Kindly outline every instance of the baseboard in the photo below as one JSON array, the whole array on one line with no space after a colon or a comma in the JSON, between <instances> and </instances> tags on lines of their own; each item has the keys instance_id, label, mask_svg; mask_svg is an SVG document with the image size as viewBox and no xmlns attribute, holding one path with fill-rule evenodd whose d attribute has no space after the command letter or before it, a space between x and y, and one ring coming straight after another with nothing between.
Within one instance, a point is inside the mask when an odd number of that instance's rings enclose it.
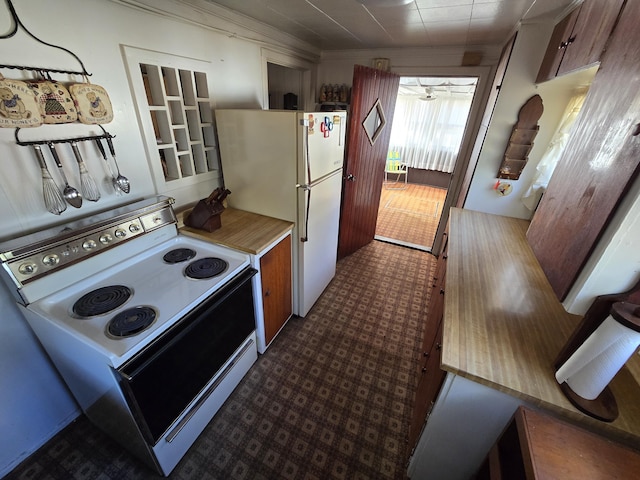
<instances>
[{"instance_id":1,"label":"baseboard","mask_svg":"<svg viewBox=\"0 0 640 480\"><path fill-rule=\"evenodd\" d=\"M24 461L41 448L49 441L68 426L82 414L82 410L78 409L72 412L59 423L46 437L39 440L38 443L34 444L31 449L24 451L16 458L8 464L0 467L0 479L7 475L16 468Z\"/></svg>"}]
</instances>

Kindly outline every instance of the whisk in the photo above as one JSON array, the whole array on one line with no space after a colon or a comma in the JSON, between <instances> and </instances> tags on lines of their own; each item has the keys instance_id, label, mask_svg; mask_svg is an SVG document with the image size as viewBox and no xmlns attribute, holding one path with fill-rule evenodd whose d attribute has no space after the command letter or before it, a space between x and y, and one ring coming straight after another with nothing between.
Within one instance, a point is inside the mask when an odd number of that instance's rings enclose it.
<instances>
[{"instance_id":1,"label":"whisk","mask_svg":"<svg viewBox=\"0 0 640 480\"><path fill-rule=\"evenodd\" d=\"M50 212L56 215L59 215L66 210L66 203L58 186L52 177L47 167L40 145L32 145L41 168L42 179L43 183L43 196L46 209Z\"/></svg>"},{"instance_id":2,"label":"whisk","mask_svg":"<svg viewBox=\"0 0 640 480\"><path fill-rule=\"evenodd\" d=\"M101 195L97 185L94 179L90 174L81 156L76 142L72 142L71 145L74 154L79 167L81 188L82 196L90 201L96 201L100 199Z\"/></svg>"}]
</instances>

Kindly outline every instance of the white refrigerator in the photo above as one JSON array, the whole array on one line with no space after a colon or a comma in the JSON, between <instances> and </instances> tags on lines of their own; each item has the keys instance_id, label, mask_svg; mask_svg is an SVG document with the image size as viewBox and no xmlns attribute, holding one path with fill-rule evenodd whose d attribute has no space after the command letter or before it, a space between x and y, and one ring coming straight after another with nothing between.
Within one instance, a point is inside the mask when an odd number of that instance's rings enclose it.
<instances>
[{"instance_id":1,"label":"white refrigerator","mask_svg":"<svg viewBox=\"0 0 640 480\"><path fill-rule=\"evenodd\" d=\"M347 125L345 112L307 112L272 110L221 110L215 112L222 170L225 186L232 192L227 199L230 207L294 222L293 239L293 313L304 318L335 274L342 185L342 174Z\"/></svg>"}]
</instances>

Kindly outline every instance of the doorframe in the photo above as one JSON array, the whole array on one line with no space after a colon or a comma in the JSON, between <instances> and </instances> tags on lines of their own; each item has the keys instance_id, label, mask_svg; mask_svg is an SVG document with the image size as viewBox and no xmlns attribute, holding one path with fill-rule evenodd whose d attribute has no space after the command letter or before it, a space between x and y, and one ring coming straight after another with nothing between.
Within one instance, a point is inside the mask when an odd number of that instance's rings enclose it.
<instances>
[{"instance_id":1,"label":"doorframe","mask_svg":"<svg viewBox=\"0 0 640 480\"><path fill-rule=\"evenodd\" d=\"M268 63L301 71L302 75L301 83L302 111L311 111L315 110L315 100L313 92L316 90L317 64L294 55L274 51L267 48L261 48L262 68L262 80L263 88L262 109L269 109L268 74Z\"/></svg>"},{"instance_id":2,"label":"doorframe","mask_svg":"<svg viewBox=\"0 0 640 480\"><path fill-rule=\"evenodd\" d=\"M438 256L440 252L443 236L448 220L450 207L455 205L461 190L476 138L479 131L485 106L489 97L491 82L496 70L495 66L454 66L450 67L404 67L392 68L392 72L404 77L459 77L472 76L478 78L475 92L455 166L453 170L435 237L431 249L431 253Z\"/></svg>"}]
</instances>

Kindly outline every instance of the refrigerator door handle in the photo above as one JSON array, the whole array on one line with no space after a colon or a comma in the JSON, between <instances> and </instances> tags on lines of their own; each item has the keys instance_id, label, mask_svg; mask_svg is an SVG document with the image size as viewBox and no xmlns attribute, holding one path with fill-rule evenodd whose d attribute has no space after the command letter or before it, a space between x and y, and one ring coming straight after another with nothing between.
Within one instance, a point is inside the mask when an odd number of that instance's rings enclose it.
<instances>
[{"instance_id":1,"label":"refrigerator door handle","mask_svg":"<svg viewBox=\"0 0 640 480\"><path fill-rule=\"evenodd\" d=\"M303 189L306 197L305 202L306 203L305 210L305 215L304 230L301 234L300 241L304 243L308 241L308 232L309 218L310 204L311 190L311 186L306 184L302 185L297 184L296 187Z\"/></svg>"}]
</instances>

